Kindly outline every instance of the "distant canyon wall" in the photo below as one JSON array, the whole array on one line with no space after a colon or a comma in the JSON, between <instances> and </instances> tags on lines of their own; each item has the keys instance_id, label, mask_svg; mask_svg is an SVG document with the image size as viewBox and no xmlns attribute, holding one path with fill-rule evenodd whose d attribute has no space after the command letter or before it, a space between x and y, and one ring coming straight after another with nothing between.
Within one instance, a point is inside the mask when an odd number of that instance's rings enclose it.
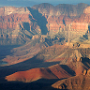
<instances>
[{"instance_id":1,"label":"distant canyon wall","mask_svg":"<svg viewBox=\"0 0 90 90\"><path fill-rule=\"evenodd\" d=\"M32 36L37 34L40 35L45 33L45 34L49 33L48 34L52 33L50 34L55 34L59 32L65 32L70 31L70 32L75 34L80 33L78 34L83 35L89 30L90 20L90 6L86 5L88 4L69 5L64 4L56 6L53 6L49 4L45 3L44 4L36 5L30 8L26 7L22 7L18 8L14 7L1 7L0 10L1 14L0 12L0 42L4 43L3 42L7 38L12 41L9 42L12 42L13 38L17 41L16 42L21 40L22 37L23 39L24 40L19 43L23 44L21 43L24 41L26 42L30 40L31 40ZM3 41L2 40L3 37Z\"/></svg>"},{"instance_id":2,"label":"distant canyon wall","mask_svg":"<svg viewBox=\"0 0 90 90\"><path fill-rule=\"evenodd\" d=\"M88 25L90 22L90 17L89 12L90 6L89 6L86 4L70 5L61 5L61 4L57 6L53 6L49 4L45 4L47 3L44 4L36 5L31 8L38 10L42 15L46 17L48 23L47 24L48 31L51 32L57 33L63 30L66 31L66 26L70 27L69 28L68 30L70 31L77 32L83 32L85 33L88 29Z\"/></svg>"}]
</instances>

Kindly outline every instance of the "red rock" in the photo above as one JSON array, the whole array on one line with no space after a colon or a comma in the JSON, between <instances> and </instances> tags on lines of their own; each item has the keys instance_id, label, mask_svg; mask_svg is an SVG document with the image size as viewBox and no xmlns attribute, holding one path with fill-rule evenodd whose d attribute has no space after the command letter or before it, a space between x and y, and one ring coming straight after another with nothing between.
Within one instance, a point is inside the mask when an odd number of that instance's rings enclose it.
<instances>
[{"instance_id":1,"label":"red rock","mask_svg":"<svg viewBox=\"0 0 90 90\"><path fill-rule=\"evenodd\" d=\"M0 18L0 28L3 29L15 29L20 22L30 22L29 18L29 14L10 14L12 15L2 16Z\"/></svg>"},{"instance_id":2,"label":"red rock","mask_svg":"<svg viewBox=\"0 0 90 90\"><path fill-rule=\"evenodd\" d=\"M76 30L78 31L78 29L80 33L82 31L86 32L88 29L88 23L80 23L76 22L78 23L74 22L72 23L71 24L71 29Z\"/></svg>"},{"instance_id":3,"label":"red rock","mask_svg":"<svg viewBox=\"0 0 90 90\"><path fill-rule=\"evenodd\" d=\"M72 90L83 90L90 89L90 76L86 76L80 75L78 76L72 77L67 79L61 80L58 81L53 84L52 85L53 88L63 90L63 89Z\"/></svg>"},{"instance_id":4,"label":"red rock","mask_svg":"<svg viewBox=\"0 0 90 90\"><path fill-rule=\"evenodd\" d=\"M66 71L62 68L61 67L60 65L56 65L49 67L49 68L53 74L59 78L60 79L64 78L68 78L72 76L73 75L71 75Z\"/></svg>"},{"instance_id":5,"label":"red rock","mask_svg":"<svg viewBox=\"0 0 90 90\"><path fill-rule=\"evenodd\" d=\"M56 17L58 16L52 16L47 19L48 23L48 25L47 25L49 30L51 31L54 30L60 30L60 28L64 28L65 26L63 22L64 16L60 15L62 16Z\"/></svg>"},{"instance_id":6,"label":"red rock","mask_svg":"<svg viewBox=\"0 0 90 90\"><path fill-rule=\"evenodd\" d=\"M22 71L16 72L13 74L8 76L7 75L5 79L8 81L17 81L30 82L35 81L42 78L47 79L57 79L57 77L47 71L47 69L41 68L43 69L37 68L33 68L35 69L26 70L28 71Z\"/></svg>"},{"instance_id":7,"label":"red rock","mask_svg":"<svg viewBox=\"0 0 90 90\"><path fill-rule=\"evenodd\" d=\"M26 71L22 71L16 72L10 75L5 77L6 80L9 81L16 81L29 82L35 81L39 79L59 79L71 77L71 75L67 73L68 72L63 69L58 65L53 65L55 66L52 66L48 68L34 68Z\"/></svg>"}]
</instances>

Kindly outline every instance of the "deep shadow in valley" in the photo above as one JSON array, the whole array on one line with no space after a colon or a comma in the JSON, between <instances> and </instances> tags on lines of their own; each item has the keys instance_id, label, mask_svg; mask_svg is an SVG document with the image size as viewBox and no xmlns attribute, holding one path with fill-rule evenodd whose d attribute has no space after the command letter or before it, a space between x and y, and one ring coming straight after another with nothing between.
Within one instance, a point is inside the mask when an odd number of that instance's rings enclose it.
<instances>
[{"instance_id":1,"label":"deep shadow in valley","mask_svg":"<svg viewBox=\"0 0 90 90\"><path fill-rule=\"evenodd\" d=\"M75 72L70 68L66 65L61 65L62 68L70 74L70 75L75 76Z\"/></svg>"},{"instance_id":2,"label":"deep shadow in valley","mask_svg":"<svg viewBox=\"0 0 90 90\"><path fill-rule=\"evenodd\" d=\"M21 45L0 45L0 60L5 58L6 55L11 55L12 54L11 51L12 49L20 46Z\"/></svg>"},{"instance_id":3,"label":"deep shadow in valley","mask_svg":"<svg viewBox=\"0 0 90 90\"><path fill-rule=\"evenodd\" d=\"M90 68L90 59L86 57L82 57L82 63L89 68Z\"/></svg>"},{"instance_id":4,"label":"deep shadow in valley","mask_svg":"<svg viewBox=\"0 0 90 90\"><path fill-rule=\"evenodd\" d=\"M38 12L38 10L33 9L29 7L28 8L28 9L31 13L32 14L34 19L35 19L41 30L41 33L44 35L46 35L48 31L47 26L46 28L47 21L45 17L43 16L42 15L42 14ZM32 22L33 22L33 21L32 20Z\"/></svg>"},{"instance_id":5,"label":"deep shadow in valley","mask_svg":"<svg viewBox=\"0 0 90 90\"><path fill-rule=\"evenodd\" d=\"M58 81L59 80L53 79L49 80L45 79L41 79L39 80L38 80L34 82L29 83L17 82L9 82L5 81L2 83L0 83L0 90L62 90L60 89L56 89L50 86L52 85L52 84ZM66 90L65 88L64 90Z\"/></svg>"},{"instance_id":6,"label":"deep shadow in valley","mask_svg":"<svg viewBox=\"0 0 90 90\"><path fill-rule=\"evenodd\" d=\"M23 24L24 29L30 31L30 27L29 23L25 22Z\"/></svg>"},{"instance_id":7,"label":"deep shadow in valley","mask_svg":"<svg viewBox=\"0 0 90 90\"><path fill-rule=\"evenodd\" d=\"M4 77L8 75L12 74L18 71L23 71L28 70L34 68L48 67L56 64L59 64L61 62L44 62L43 60L37 59L35 58L37 57L34 57L30 59L20 63L14 65L2 67L0 67L0 77Z\"/></svg>"}]
</instances>

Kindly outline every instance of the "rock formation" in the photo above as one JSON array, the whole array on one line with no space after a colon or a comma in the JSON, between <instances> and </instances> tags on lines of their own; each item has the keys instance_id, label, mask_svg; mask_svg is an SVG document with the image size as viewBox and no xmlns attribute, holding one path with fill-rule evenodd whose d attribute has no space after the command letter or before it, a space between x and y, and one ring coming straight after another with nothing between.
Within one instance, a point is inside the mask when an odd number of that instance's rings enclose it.
<instances>
[{"instance_id":1,"label":"rock formation","mask_svg":"<svg viewBox=\"0 0 90 90\"><path fill-rule=\"evenodd\" d=\"M90 69L86 70L84 70L83 72L83 76L84 75L90 76Z\"/></svg>"},{"instance_id":2,"label":"rock formation","mask_svg":"<svg viewBox=\"0 0 90 90\"><path fill-rule=\"evenodd\" d=\"M48 68L34 68L26 71L22 71L16 72L10 75L5 77L6 80L9 81L18 81L27 82L31 82L41 79L57 79L66 78L71 76L68 72L63 69L58 65L54 65L56 66L52 66Z\"/></svg>"},{"instance_id":3,"label":"rock formation","mask_svg":"<svg viewBox=\"0 0 90 90\"><path fill-rule=\"evenodd\" d=\"M83 75L86 75L87 71L85 69L83 72Z\"/></svg>"},{"instance_id":4,"label":"rock formation","mask_svg":"<svg viewBox=\"0 0 90 90\"><path fill-rule=\"evenodd\" d=\"M43 69L35 68L37 69L32 69L27 71L23 71L17 72L13 74L6 77L6 80L11 81L16 81L29 82L35 81L42 78L49 79L57 79L57 77L53 75L46 70L42 68Z\"/></svg>"},{"instance_id":5,"label":"rock formation","mask_svg":"<svg viewBox=\"0 0 90 90\"><path fill-rule=\"evenodd\" d=\"M89 77L90 75L90 69L88 69L87 74Z\"/></svg>"},{"instance_id":6,"label":"rock formation","mask_svg":"<svg viewBox=\"0 0 90 90\"><path fill-rule=\"evenodd\" d=\"M86 90L90 89L90 43L89 38L90 32L89 34L90 25L89 27L90 21L90 6L86 5L87 4L69 5L63 5L53 6L49 4L43 3L45 4L36 5L31 8L29 7L25 8L7 7L1 7L0 10L0 45L14 45L18 44L23 46L12 49L7 55L3 56L3 54L0 54L3 62L4 62L8 63L0 66L0 71L2 75L0 73L0 84L2 83L1 79L5 78L5 80L10 81L18 81L26 83L35 81L35 83L40 81L45 83L43 84L47 84L47 81L51 80L50 81L48 87L54 82L55 82L52 86L53 87L58 89L79 90ZM47 80L46 82L42 81L42 79ZM56 82L56 79L61 81ZM47 87L43 86L45 87L43 90L47 88ZM4 73L1 72L6 72ZM7 81L2 81L5 82Z\"/></svg>"},{"instance_id":7,"label":"rock formation","mask_svg":"<svg viewBox=\"0 0 90 90\"><path fill-rule=\"evenodd\" d=\"M2 41L1 39L0 43L3 44L7 44L5 43L4 43L6 39L5 39L7 35L9 37L9 41L8 44L22 44L28 42L26 39L26 36L29 40L31 36L31 35L40 34L38 35L43 34L54 35L58 33L63 33L68 34L69 31L70 33L70 40L72 36L72 40L73 39L77 37L78 34L78 37L82 36L87 32L89 23L89 12L87 13L89 6L85 4L71 5L63 5L53 6L49 4L45 3L44 4L36 5L31 8L27 7L23 8L9 7L1 7L0 10L1 11L0 16L0 38L2 35L5 40ZM24 42L20 41L20 37L17 35L12 35L12 33L15 29L16 31L20 30L21 34L23 31L21 30L26 30L30 33L28 38L26 34L25 33L23 40L26 40L26 42ZM13 43L12 41L12 37L16 37L15 40L19 40L20 42ZM69 37L66 35L65 35L66 36L65 38ZM37 15L35 14L33 13L37 13ZM23 37L23 35L20 36ZM41 23L44 22L43 24ZM7 29L7 33L6 31ZM37 16L38 15L40 16ZM40 19L41 18L43 19ZM42 21L43 20L45 21ZM45 28L42 28L43 27ZM9 32L11 33L8 33Z\"/></svg>"},{"instance_id":8,"label":"rock formation","mask_svg":"<svg viewBox=\"0 0 90 90\"><path fill-rule=\"evenodd\" d=\"M3 7L1 8L0 9L2 13L0 15L0 38L2 37L1 41L0 39L0 44L4 45L9 44L9 45L12 44L10 45L14 44L12 45L17 44L23 44L27 42L28 42L28 40L30 41L32 33L31 35L31 33L33 29L34 33L41 33L40 27L39 27L35 21L35 20L32 15L30 11L26 8L21 7L23 8L9 7ZM8 39L8 42L5 41L7 41L6 38ZM26 29L28 31L25 31ZM22 36L22 41L21 39ZM33 19L33 23L32 21ZM23 29L24 31L22 31ZM38 31L35 31L36 30Z\"/></svg>"},{"instance_id":9,"label":"rock formation","mask_svg":"<svg viewBox=\"0 0 90 90\"><path fill-rule=\"evenodd\" d=\"M84 8L85 9L88 8L88 5L84 4L79 4L75 6L76 5L59 5L55 7L49 4L43 3L45 4L36 5L31 8L37 9L43 16L45 16L48 22L47 27L49 32L51 33L54 32L52 33L57 33L63 30L67 31L66 30L65 28L66 26L71 24L70 29L69 27L69 32L70 30L72 34L72 32L75 34L80 33L80 35L81 35L85 34L88 29L88 18L86 23L86 18L85 17L89 18L83 14L83 10L85 12ZM77 16L81 15L79 19ZM84 20L83 22L81 21ZM83 19L84 17L85 19Z\"/></svg>"},{"instance_id":10,"label":"rock formation","mask_svg":"<svg viewBox=\"0 0 90 90\"><path fill-rule=\"evenodd\" d=\"M81 75L73 77L59 81L53 84L52 87L59 89L63 89L62 90L64 89L73 90L86 90L86 88L89 89L90 87L89 87L90 73L90 69L89 69L86 71L85 69L83 75ZM86 73L87 71L87 75ZM86 76L85 77L85 75L86 75Z\"/></svg>"},{"instance_id":11,"label":"rock formation","mask_svg":"<svg viewBox=\"0 0 90 90\"><path fill-rule=\"evenodd\" d=\"M83 10L89 5L85 4L81 4L83 3L76 5L72 5L60 4L56 6L55 7L50 4L44 3L42 4L33 6L32 8L36 9L41 13L44 15L51 16L58 16L62 15L73 16L77 16L83 13Z\"/></svg>"},{"instance_id":12,"label":"rock formation","mask_svg":"<svg viewBox=\"0 0 90 90\"><path fill-rule=\"evenodd\" d=\"M89 84L90 84L89 82L90 78L89 76L87 77L80 75L81 76L77 76L73 77L63 80L57 82L52 85L52 87L59 89L63 89L62 90L64 89L73 90L86 90L86 88L89 89L90 88Z\"/></svg>"}]
</instances>

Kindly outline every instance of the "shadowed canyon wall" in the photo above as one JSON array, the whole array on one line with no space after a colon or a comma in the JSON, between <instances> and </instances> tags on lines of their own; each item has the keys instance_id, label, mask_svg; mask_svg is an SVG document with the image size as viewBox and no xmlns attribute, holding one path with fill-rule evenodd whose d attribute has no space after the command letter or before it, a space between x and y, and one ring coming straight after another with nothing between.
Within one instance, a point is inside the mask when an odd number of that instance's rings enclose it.
<instances>
[{"instance_id":1,"label":"shadowed canyon wall","mask_svg":"<svg viewBox=\"0 0 90 90\"><path fill-rule=\"evenodd\" d=\"M66 31L70 31L73 37L73 34L76 35L81 36L85 34L87 32L89 23L90 23L90 18L89 12L90 6L86 5L88 4L69 5L64 4L56 6L54 6L50 4L44 3L45 4L41 4L33 6L32 8L28 7L29 8L25 7L26 8L22 7L18 8L14 7L1 7L0 10L1 11L0 16L0 44L23 44L30 41L33 35L37 35L35 34L42 35L51 35L59 33L57 32L62 32L69 33ZM5 43L6 38L8 39L8 43ZM16 43L13 43L13 39L14 41Z\"/></svg>"}]
</instances>

